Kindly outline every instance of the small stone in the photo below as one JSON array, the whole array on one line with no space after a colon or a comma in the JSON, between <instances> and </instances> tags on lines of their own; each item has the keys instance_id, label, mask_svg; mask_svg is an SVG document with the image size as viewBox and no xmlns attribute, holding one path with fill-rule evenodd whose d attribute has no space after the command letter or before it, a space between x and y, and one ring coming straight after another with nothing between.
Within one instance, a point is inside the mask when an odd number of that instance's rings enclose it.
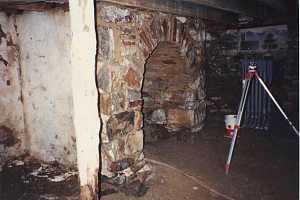
<instances>
[{"instance_id":1,"label":"small stone","mask_svg":"<svg viewBox=\"0 0 300 200\"><path fill-rule=\"evenodd\" d=\"M136 111L135 113L134 126L135 130L140 130L143 126L143 115L140 111Z\"/></svg>"},{"instance_id":2,"label":"small stone","mask_svg":"<svg viewBox=\"0 0 300 200\"><path fill-rule=\"evenodd\" d=\"M131 171L130 166L132 166L134 162L133 159L129 158L127 158L113 162L112 163L110 167L110 168L112 172L117 172L127 170L126 173L131 173L128 171Z\"/></svg>"},{"instance_id":3,"label":"small stone","mask_svg":"<svg viewBox=\"0 0 300 200\"><path fill-rule=\"evenodd\" d=\"M197 186L193 186L193 190L198 190L199 188Z\"/></svg>"},{"instance_id":4,"label":"small stone","mask_svg":"<svg viewBox=\"0 0 300 200\"><path fill-rule=\"evenodd\" d=\"M133 102L137 100L140 100L141 98L141 92L138 90L128 89L128 98L129 102Z\"/></svg>"},{"instance_id":5,"label":"small stone","mask_svg":"<svg viewBox=\"0 0 300 200\"><path fill-rule=\"evenodd\" d=\"M123 172L126 177L131 177L129 176L133 175L134 172L130 169L132 168L125 168L127 169L123 170Z\"/></svg>"},{"instance_id":6,"label":"small stone","mask_svg":"<svg viewBox=\"0 0 300 200\"><path fill-rule=\"evenodd\" d=\"M140 87L140 78L138 76L137 72L135 71L131 68L130 67L125 77L125 81L127 82L129 87L138 88Z\"/></svg>"},{"instance_id":7,"label":"small stone","mask_svg":"<svg viewBox=\"0 0 300 200\"><path fill-rule=\"evenodd\" d=\"M158 109L154 111L153 112L151 116L151 121L157 124L166 124L167 120L165 111L162 109Z\"/></svg>"},{"instance_id":8,"label":"small stone","mask_svg":"<svg viewBox=\"0 0 300 200\"><path fill-rule=\"evenodd\" d=\"M97 80L98 86L99 88L106 92L110 92L111 82L111 74L108 66L103 66L99 71L97 76Z\"/></svg>"},{"instance_id":9,"label":"small stone","mask_svg":"<svg viewBox=\"0 0 300 200\"><path fill-rule=\"evenodd\" d=\"M125 135L131 132L134 128L134 123L135 113L133 112L129 112L125 111L114 115L108 120L106 125L107 131L107 133L109 140L114 140L112 139L120 135Z\"/></svg>"},{"instance_id":10,"label":"small stone","mask_svg":"<svg viewBox=\"0 0 300 200\"><path fill-rule=\"evenodd\" d=\"M141 110L143 104L143 100L141 99L139 100L133 101L129 103L130 108L132 108L136 110Z\"/></svg>"},{"instance_id":11,"label":"small stone","mask_svg":"<svg viewBox=\"0 0 300 200\"><path fill-rule=\"evenodd\" d=\"M124 110L126 101L125 94L124 94L121 92L116 92L112 93L112 112L115 113L122 112ZM119 91L118 89L117 91Z\"/></svg>"},{"instance_id":12,"label":"small stone","mask_svg":"<svg viewBox=\"0 0 300 200\"><path fill-rule=\"evenodd\" d=\"M143 131L141 130L139 131L135 131L134 133L130 134L127 135L127 137L125 147L125 154L128 155L133 155L138 152L141 152L143 149Z\"/></svg>"},{"instance_id":13,"label":"small stone","mask_svg":"<svg viewBox=\"0 0 300 200\"><path fill-rule=\"evenodd\" d=\"M189 126L191 123L191 119L189 114L190 114L187 110L179 109L169 109L168 112L168 124L172 125Z\"/></svg>"},{"instance_id":14,"label":"small stone","mask_svg":"<svg viewBox=\"0 0 300 200\"><path fill-rule=\"evenodd\" d=\"M108 94L100 94L100 112L107 115L111 115L112 109L112 100L110 95Z\"/></svg>"},{"instance_id":15,"label":"small stone","mask_svg":"<svg viewBox=\"0 0 300 200\"><path fill-rule=\"evenodd\" d=\"M11 163L15 166L19 166L24 165L24 162L19 160L15 160Z\"/></svg>"},{"instance_id":16,"label":"small stone","mask_svg":"<svg viewBox=\"0 0 300 200\"><path fill-rule=\"evenodd\" d=\"M108 28L104 27L97 27L98 39L98 46L99 50L98 51L99 57L103 59L107 59L111 57L112 55L113 47L114 46L110 43L112 39L111 37L110 30Z\"/></svg>"}]
</instances>

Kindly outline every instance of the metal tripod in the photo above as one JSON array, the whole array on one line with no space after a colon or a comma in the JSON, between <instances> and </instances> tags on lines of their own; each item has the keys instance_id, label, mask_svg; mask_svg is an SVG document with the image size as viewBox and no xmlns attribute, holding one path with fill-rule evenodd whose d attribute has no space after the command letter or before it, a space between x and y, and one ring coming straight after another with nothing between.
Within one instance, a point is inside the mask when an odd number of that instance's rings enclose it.
<instances>
[{"instance_id":1,"label":"metal tripod","mask_svg":"<svg viewBox=\"0 0 300 200\"><path fill-rule=\"evenodd\" d=\"M237 116L237 121L233 131L233 136L232 138L228 156L227 161L225 166L225 170L226 176L229 172L229 170L232 157L238 131L239 131L243 113L247 96L251 82L252 78L255 77L257 78L259 82L270 97L276 106L287 121L299 138L299 132L288 118L281 107L275 99L261 78L258 74L256 70L256 64L254 63L250 63L249 67L248 72L245 77L245 82L243 85L242 95L239 106Z\"/></svg>"}]
</instances>

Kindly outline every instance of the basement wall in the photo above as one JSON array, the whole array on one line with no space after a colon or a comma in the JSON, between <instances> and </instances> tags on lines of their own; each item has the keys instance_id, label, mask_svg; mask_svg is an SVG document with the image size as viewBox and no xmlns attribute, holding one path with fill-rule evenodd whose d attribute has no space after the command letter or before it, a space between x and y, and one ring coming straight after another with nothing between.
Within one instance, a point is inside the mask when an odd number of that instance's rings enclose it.
<instances>
[{"instance_id":1,"label":"basement wall","mask_svg":"<svg viewBox=\"0 0 300 200\"><path fill-rule=\"evenodd\" d=\"M97 66L97 74L98 86L100 94L100 110L102 122L102 127L101 138L102 174L109 176L117 174L121 170L119 166L125 166L126 170L145 171L145 164L143 152L143 117L142 108L143 104L142 89L146 61L160 42L164 41L176 43L180 52L186 59L190 70L195 72L192 86L196 92L190 95L191 107L197 111L197 117L192 116L192 123L197 131L201 130L204 122L206 106L205 101L198 102L197 100L205 99L205 76L203 63L204 59L203 36L204 35L203 22L198 19L189 18L151 11L128 8L106 3L98 3L97 8L98 55ZM181 113L173 113L176 117ZM182 112L186 115L186 110Z\"/></svg>"},{"instance_id":2,"label":"basement wall","mask_svg":"<svg viewBox=\"0 0 300 200\"><path fill-rule=\"evenodd\" d=\"M97 67L97 82L100 95L99 105L102 123L101 142L102 174L112 176L120 172L120 165L133 173L150 171L145 163L143 151L143 118L142 109L143 101L141 93L145 64L147 59L160 42L167 41L177 43L180 53L185 57L190 69L195 72L192 85L196 92L191 96L189 104L197 113L197 117L191 117L194 130L199 132L203 126L206 113L206 101L196 101L205 99L204 46L203 47L204 25L200 19L188 18L162 13L116 6L112 4L98 3L97 8L97 26L98 42ZM25 12L17 15L13 14L9 16L16 38L13 44L19 48L16 56L17 64L13 64L19 72L21 78L17 79L21 88L17 93L21 93L20 109L23 113L24 135L21 142L29 153L38 158L45 161L55 160L68 165L74 165L76 161L75 137L72 120L71 80L70 47L71 38L70 31L69 13L58 8L42 12ZM19 110L12 108L13 112L19 113Z\"/></svg>"},{"instance_id":3,"label":"basement wall","mask_svg":"<svg viewBox=\"0 0 300 200\"><path fill-rule=\"evenodd\" d=\"M44 161L55 161L71 166L76 165L76 141L74 133L72 118L72 103L70 49L71 37L70 30L69 13L59 9L52 9L52 10L40 12L24 12L21 14L12 14L8 16L2 12L0 16L0 24L5 36L1 36L0 53L3 59L0 60L1 83L0 86L0 107L1 111L0 124L6 126L12 130L21 145L33 156Z\"/></svg>"},{"instance_id":4,"label":"basement wall","mask_svg":"<svg viewBox=\"0 0 300 200\"><path fill-rule=\"evenodd\" d=\"M200 130L204 124L202 119L197 121L198 116L203 117L203 109L201 106L205 105L204 80L204 74L199 73L198 69L201 69L201 64L198 62L199 66L191 66L187 57L180 52L180 45L170 42L160 42L146 62L142 92L144 102L143 106L144 126L144 142L154 142L160 139L167 138L173 135L184 132L190 132L187 134L194 134ZM165 131L159 131L159 129L163 130Z\"/></svg>"},{"instance_id":5,"label":"basement wall","mask_svg":"<svg viewBox=\"0 0 300 200\"><path fill-rule=\"evenodd\" d=\"M6 159L10 156L21 154L24 150L24 142L26 137L25 133L24 124L22 97L21 92L19 58L19 49L17 45L15 45L16 37L16 31L14 25L14 18L8 16L4 13L0 13L0 114L0 170Z\"/></svg>"},{"instance_id":6,"label":"basement wall","mask_svg":"<svg viewBox=\"0 0 300 200\"><path fill-rule=\"evenodd\" d=\"M38 13L30 12L17 16L18 38L20 49L20 64L22 71L24 103L25 121L26 130L29 138L27 148L31 154L42 160L49 161L56 160L62 163L70 165L75 164L76 159L75 138L72 120L72 111L73 107L72 103L70 49L71 38L69 17L69 13L59 10L52 10Z\"/></svg>"},{"instance_id":7,"label":"basement wall","mask_svg":"<svg viewBox=\"0 0 300 200\"><path fill-rule=\"evenodd\" d=\"M298 27L291 25L281 25L261 27L256 27L244 29L237 29L227 30L219 24L209 24L207 27L208 34L207 41L207 69L208 75L207 79L208 111L208 117L214 120L218 119L222 121L224 114L228 114L235 113L240 100L241 88L241 65L240 60L244 58L255 58L262 59L266 57L272 60L273 64L272 70L273 72L272 84L270 89L275 98L277 99L293 122L298 123L299 119L298 109L299 107L299 78L298 74L299 70L298 35ZM279 120L275 121L271 119L271 126L286 126L287 124L283 119L279 113L276 112L271 114L273 118L278 115Z\"/></svg>"}]
</instances>

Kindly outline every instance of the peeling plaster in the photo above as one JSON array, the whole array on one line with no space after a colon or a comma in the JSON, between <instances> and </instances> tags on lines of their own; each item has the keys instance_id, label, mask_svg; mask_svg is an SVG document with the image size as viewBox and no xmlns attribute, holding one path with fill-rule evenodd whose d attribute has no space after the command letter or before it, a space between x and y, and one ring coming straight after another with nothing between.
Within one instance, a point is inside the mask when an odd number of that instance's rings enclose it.
<instances>
[{"instance_id":1,"label":"peeling plaster","mask_svg":"<svg viewBox=\"0 0 300 200\"><path fill-rule=\"evenodd\" d=\"M72 138L75 138L72 115L72 111L73 107L71 95L71 78L70 50L71 39L69 19L68 13L58 9L54 9L43 13L33 12L25 12L19 15L8 15L0 12L0 22L2 30L6 33L6 37L2 37L2 42L0 45L0 56L7 61L7 65L0 62L0 109L2 114L0 117L0 125L4 124L13 130L21 144L21 148L20 152L24 154L24 149L29 152L32 156L44 161L51 161L55 160L61 163L71 166L76 166L76 144Z\"/></svg>"},{"instance_id":2,"label":"peeling plaster","mask_svg":"<svg viewBox=\"0 0 300 200\"><path fill-rule=\"evenodd\" d=\"M20 63L22 71L23 93L23 100L27 132L30 138L27 145L29 152L36 157L45 161L51 161L55 160L67 165L75 165L76 161L76 150L73 142L71 138L74 134L72 119L72 115L71 86L71 80L70 76L71 70L69 49L71 40L70 33L70 27L68 18L68 14L60 10L53 10L41 13L28 12L18 16L16 21L18 29L18 42L20 46ZM59 136L59 141L55 136ZM34 22L35 26L31 26Z\"/></svg>"},{"instance_id":3,"label":"peeling plaster","mask_svg":"<svg viewBox=\"0 0 300 200\"><path fill-rule=\"evenodd\" d=\"M12 146L8 148L4 147L0 143L0 168L7 158L11 156L15 156L19 155L24 152L24 143L23 143L25 136L22 101L19 72L19 65L18 60L19 54L17 47L8 43L15 42L16 35L14 27L13 18L8 17L5 13L0 13L0 21L2 36L0 46L0 55L2 62L0 62L0 114L0 127L7 127L3 130L11 130L9 134L18 142Z\"/></svg>"}]
</instances>

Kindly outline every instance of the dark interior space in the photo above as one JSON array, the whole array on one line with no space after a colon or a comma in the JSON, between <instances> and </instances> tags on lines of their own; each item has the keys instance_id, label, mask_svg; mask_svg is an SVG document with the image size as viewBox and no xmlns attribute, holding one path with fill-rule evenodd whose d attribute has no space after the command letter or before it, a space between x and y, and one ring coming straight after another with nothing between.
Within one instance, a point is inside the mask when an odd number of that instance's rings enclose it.
<instances>
[{"instance_id":1,"label":"dark interior space","mask_svg":"<svg viewBox=\"0 0 300 200\"><path fill-rule=\"evenodd\" d=\"M0 200L167 200L264 200L299 199L299 2L294 0L256 0L252 1L232 0L162 0L135 1L127 0L99 0L91 1L71 0L0 0Z\"/></svg>"}]
</instances>

